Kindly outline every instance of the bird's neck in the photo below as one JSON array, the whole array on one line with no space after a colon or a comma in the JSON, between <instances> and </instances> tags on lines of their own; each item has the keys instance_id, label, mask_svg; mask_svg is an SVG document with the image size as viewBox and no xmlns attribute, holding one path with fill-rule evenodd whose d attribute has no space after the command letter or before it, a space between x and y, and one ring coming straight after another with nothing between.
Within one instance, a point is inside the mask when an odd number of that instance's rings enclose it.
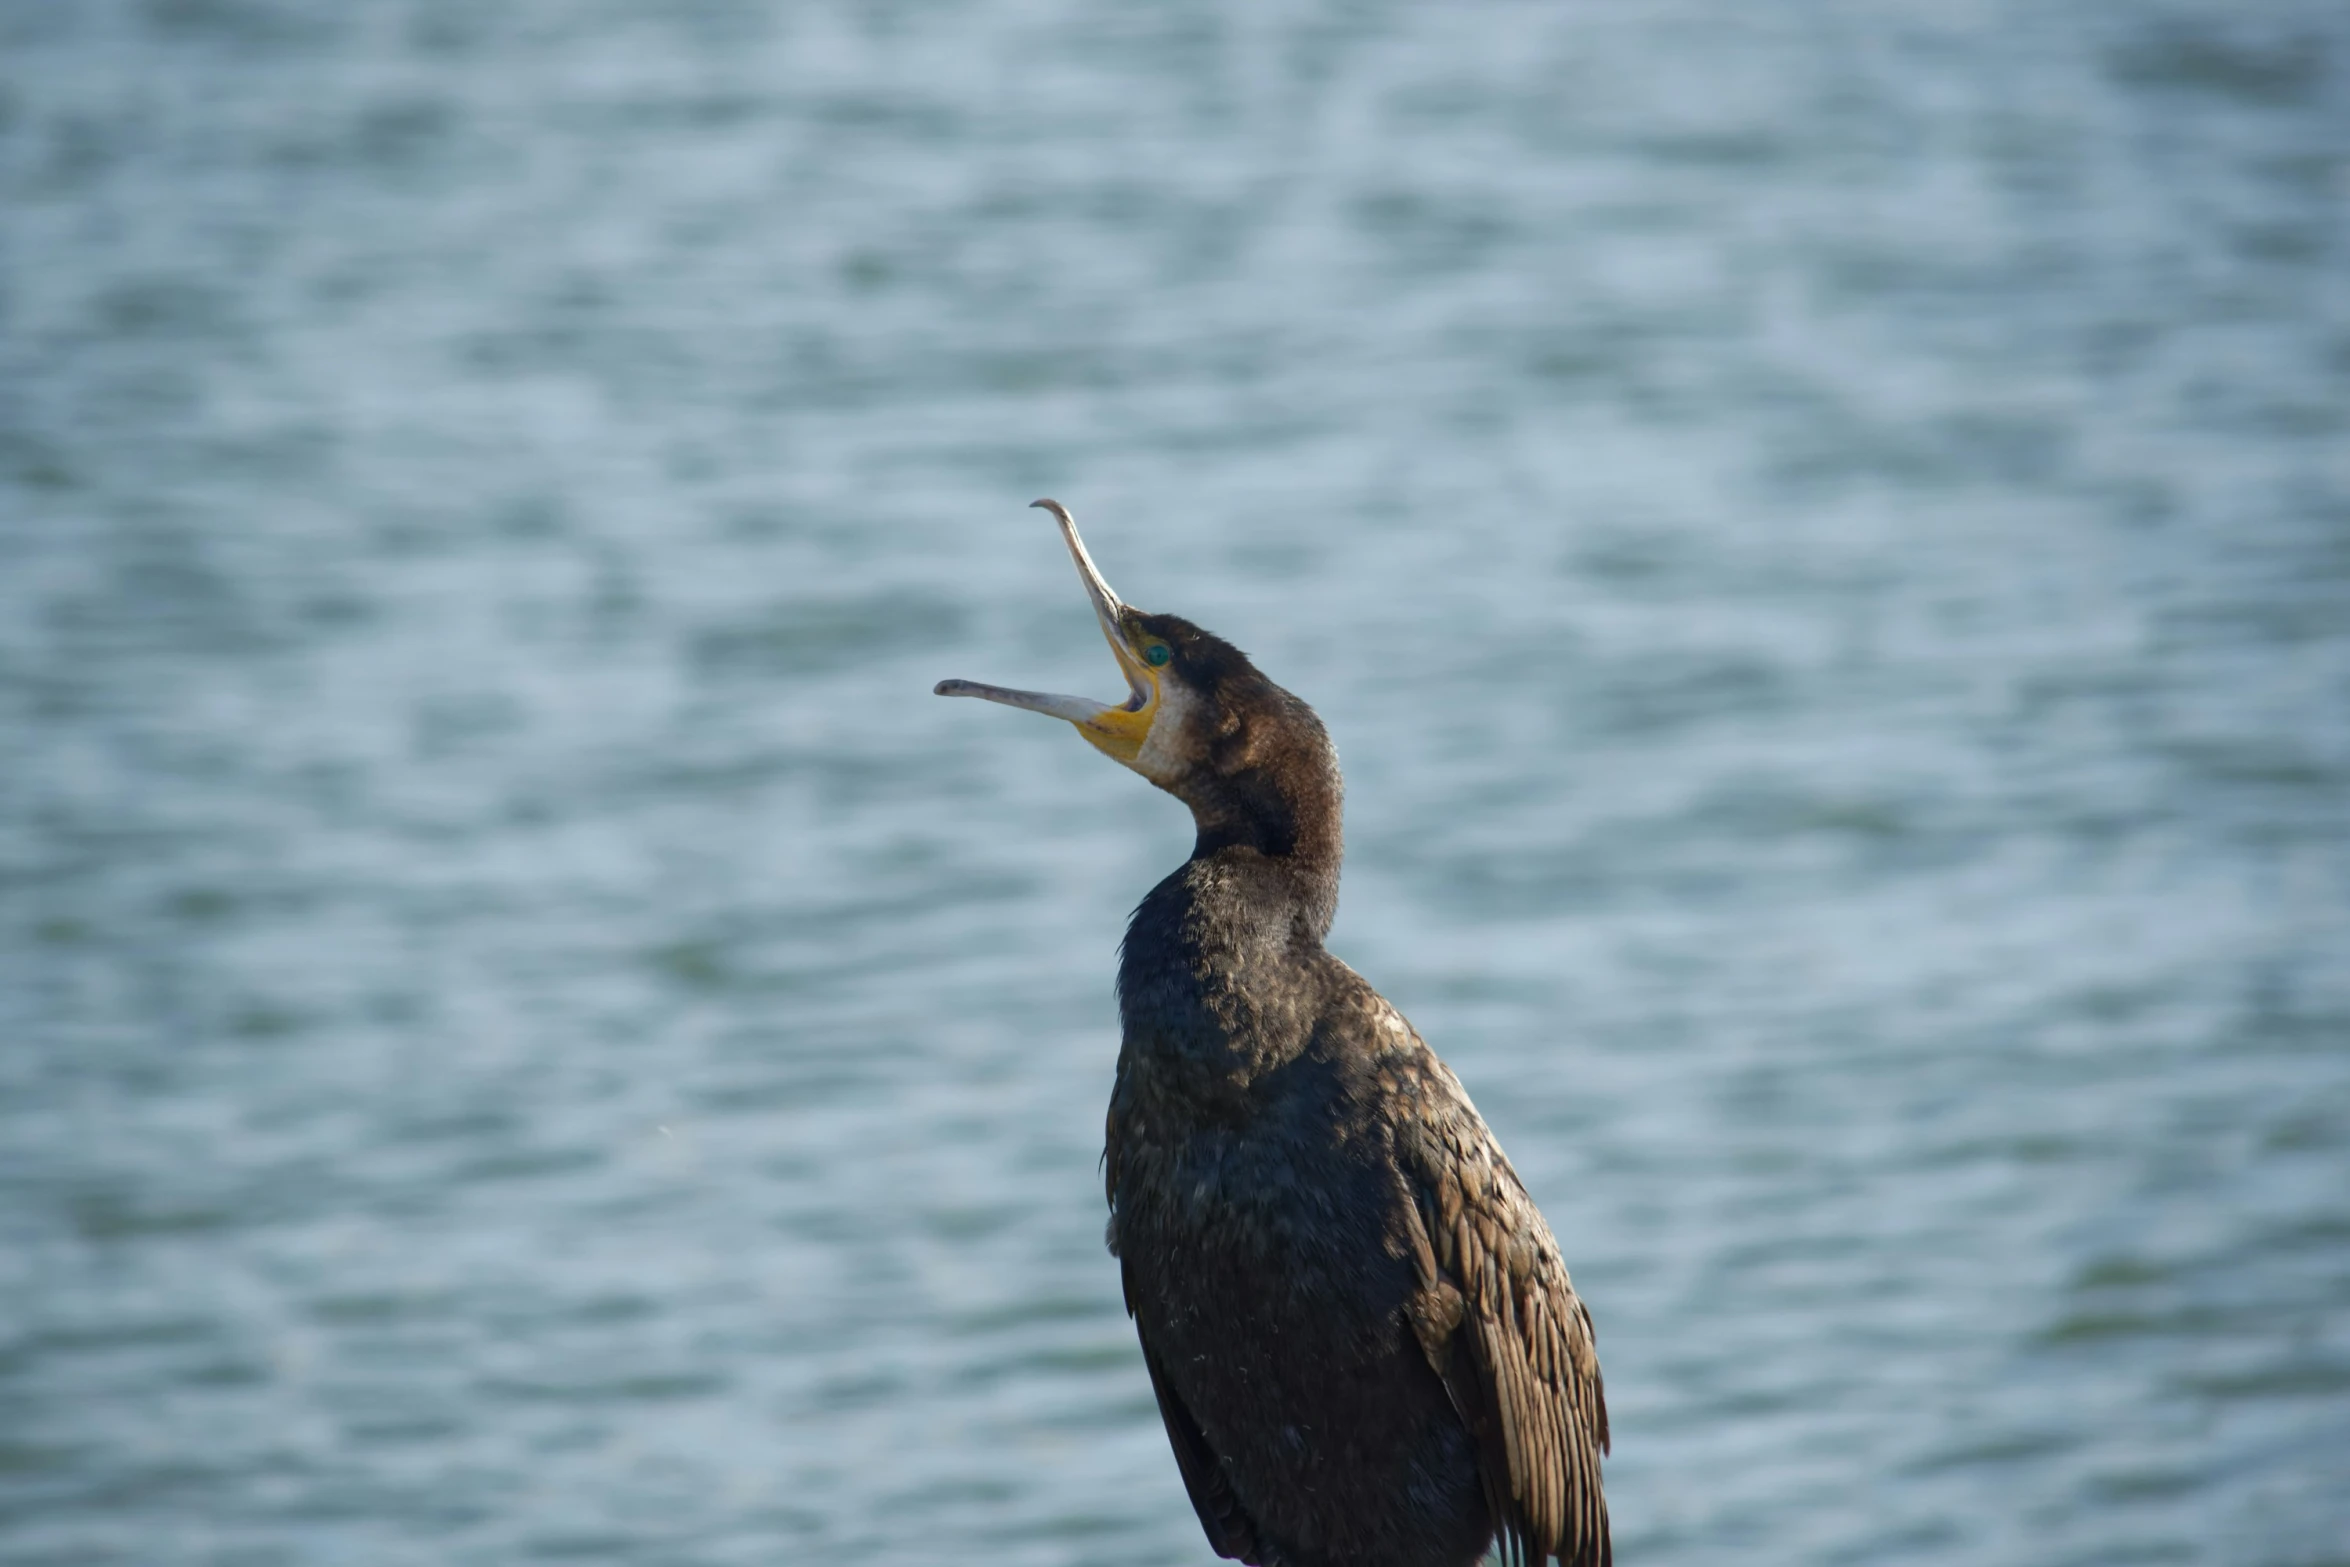
<instances>
[{"instance_id":1,"label":"bird's neck","mask_svg":"<svg viewBox=\"0 0 2350 1567\"><path fill-rule=\"evenodd\" d=\"M1199 771L1168 786L1192 809L1197 835L1192 861L1201 862L1232 855L1234 864L1265 862L1290 896L1321 909L1315 928L1317 940L1334 912L1339 865L1343 855L1343 787L1334 750L1308 709L1303 722L1276 728L1271 745L1253 746L1245 735L1240 744L1254 752L1245 765Z\"/></svg>"},{"instance_id":2,"label":"bird's neck","mask_svg":"<svg viewBox=\"0 0 2350 1567\"><path fill-rule=\"evenodd\" d=\"M1303 1050L1320 1011L1330 960L1321 943L1336 907L1337 860L1266 854L1250 844L1207 845L1204 834L1202 848L1147 895L1131 919L1121 953L1119 996L1126 1060L1154 1062L1150 1075L1185 1097L1223 1098Z\"/></svg>"},{"instance_id":3,"label":"bird's neck","mask_svg":"<svg viewBox=\"0 0 2350 1567\"><path fill-rule=\"evenodd\" d=\"M1160 885L1178 891L1187 928L1216 930L1269 956L1277 952L1298 954L1320 949L1336 913L1340 856L1334 844L1327 853L1269 853L1254 842L1217 842L1203 832L1190 859Z\"/></svg>"},{"instance_id":4,"label":"bird's neck","mask_svg":"<svg viewBox=\"0 0 2350 1567\"><path fill-rule=\"evenodd\" d=\"M1226 925L1300 934L1317 947L1334 919L1343 846L1342 787L1333 755L1317 728L1313 737L1321 744L1283 746L1276 766L1241 768L1182 791L1193 813L1197 835L1189 864L1212 872L1185 881L1198 908Z\"/></svg>"},{"instance_id":5,"label":"bird's neck","mask_svg":"<svg viewBox=\"0 0 2350 1567\"><path fill-rule=\"evenodd\" d=\"M1335 914L1342 847L1342 787L1335 753L1310 709L1276 691L1271 705L1217 740L1209 753L1215 765L1194 769L1168 787L1192 809L1198 834L1192 856L1147 895L1131 919L1121 957L1119 991L1126 1052L1121 1062L1154 1061L1177 1096L1223 1097L1304 1048L1332 963L1322 945Z\"/></svg>"}]
</instances>

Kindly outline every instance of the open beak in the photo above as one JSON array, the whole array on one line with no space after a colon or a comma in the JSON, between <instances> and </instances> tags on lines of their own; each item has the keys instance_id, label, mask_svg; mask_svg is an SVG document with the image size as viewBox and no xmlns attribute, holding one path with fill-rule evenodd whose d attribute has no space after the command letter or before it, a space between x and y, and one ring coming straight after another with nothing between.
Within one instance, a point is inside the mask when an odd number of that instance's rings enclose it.
<instances>
[{"instance_id":1,"label":"open beak","mask_svg":"<svg viewBox=\"0 0 2350 1567\"><path fill-rule=\"evenodd\" d=\"M1138 656L1128 624L1135 613L1122 603L1094 566L1068 510L1055 500L1041 499L1031 504L1055 516L1106 639L1128 683L1130 695L1123 704L1106 706L1088 698L1012 689L961 679L943 680L934 689L938 695L972 697L1039 712L1070 722L1096 748L1124 764L1133 765L1148 736L1160 702L1159 672Z\"/></svg>"}]
</instances>

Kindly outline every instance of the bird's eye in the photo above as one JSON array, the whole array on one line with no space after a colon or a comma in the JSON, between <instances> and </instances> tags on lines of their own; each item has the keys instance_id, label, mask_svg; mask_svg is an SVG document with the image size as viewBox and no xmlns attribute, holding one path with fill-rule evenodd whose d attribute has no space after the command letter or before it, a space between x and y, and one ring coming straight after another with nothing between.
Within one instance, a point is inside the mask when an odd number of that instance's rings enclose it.
<instances>
[{"instance_id":1,"label":"bird's eye","mask_svg":"<svg viewBox=\"0 0 2350 1567\"><path fill-rule=\"evenodd\" d=\"M1146 662L1154 666L1164 666L1171 660L1172 654L1171 648L1164 644L1157 644L1148 647L1145 651Z\"/></svg>"}]
</instances>

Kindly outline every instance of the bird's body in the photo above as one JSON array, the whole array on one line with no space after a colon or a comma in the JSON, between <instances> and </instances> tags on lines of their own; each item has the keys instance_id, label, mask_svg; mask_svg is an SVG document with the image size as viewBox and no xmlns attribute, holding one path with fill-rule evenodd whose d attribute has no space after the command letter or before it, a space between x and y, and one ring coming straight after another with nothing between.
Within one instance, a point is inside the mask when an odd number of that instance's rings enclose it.
<instances>
[{"instance_id":1,"label":"bird's body","mask_svg":"<svg viewBox=\"0 0 2350 1567\"><path fill-rule=\"evenodd\" d=\"M1471 1440L1409 1325L1416 1290L1399 1137L1433 1116L1459 1125L1465 1104L1428 1051L1364 980L1322 950L1310 923L1282 918L1279 872L1249 850L1228 849L1187 863L1147 898L1130 927L1121 974L1125 1034L1105 1139L1112 1240L1172 1445L1213 1546L1245 1562L1472 1563L1492 1534Z\"/></svg>"},{"instance_id":2,"label":"bird's body","mask_svg":"<svg viewBox=\"0 0 2350 1567\"><path fill-rule=\"evenodd\" d=\"M1174 616L1142 616L1115 601L1054 506L1136 692L1128 706L1079 717L1073 700L947 682L941 692L985 695L1069 717L1102 749L1187 801L1200 830L1193 856L1146 895L1128 927L1118 979L1123 1039L1105 1139L1110 1235L1152 1383L1188 1493L1216 1552L1264 1567L1469 1567L1499 1533L1505 1558L1596 1567L1611 1558L1598 1461L1608 1433L1591 1327L1542 1218L1457 1080L1390 1004L1322 944L1335 908L1341 846L1339 769L1319 719L1227 643Z\"/></svg>"}]
</instances>

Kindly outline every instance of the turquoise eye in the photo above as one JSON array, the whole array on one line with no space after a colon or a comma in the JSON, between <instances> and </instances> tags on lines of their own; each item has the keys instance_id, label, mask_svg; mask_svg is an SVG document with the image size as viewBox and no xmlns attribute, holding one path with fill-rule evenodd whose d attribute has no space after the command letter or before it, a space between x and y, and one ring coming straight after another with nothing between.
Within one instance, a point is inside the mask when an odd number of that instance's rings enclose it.
<instances>
[{"instance_id":1,"label":"turquoise eye","mask_svg":"<svg viewBox=\"0 0 2350 1567\"><path fill-rule=\"evenodd\" d=\"M1154 666L1164 666L1171 660L1172 654L1171 650L1167 645L1161 644L1148 647L1145 653L1146 662Z\"/></svg>"}]
</instances>

